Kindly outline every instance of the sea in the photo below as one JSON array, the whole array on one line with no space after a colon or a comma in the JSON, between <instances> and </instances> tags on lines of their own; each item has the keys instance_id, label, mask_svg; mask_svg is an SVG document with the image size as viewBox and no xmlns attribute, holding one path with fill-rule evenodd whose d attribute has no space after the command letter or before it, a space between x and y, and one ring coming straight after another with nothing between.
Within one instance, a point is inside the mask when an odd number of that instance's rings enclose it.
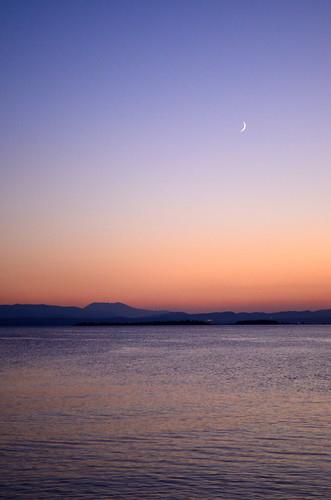
<instances>
[{"instance_id":1,"label":"sea","mask_svg":"<svg viewBox=\"0 0 331 500\"><path fill-rule=\"evenodd\" d=\"M6 499L153 499L287 500L331 499L331 326L210 326L176 326L0 328L0 497Z\"/></svg>"}]
</instances>

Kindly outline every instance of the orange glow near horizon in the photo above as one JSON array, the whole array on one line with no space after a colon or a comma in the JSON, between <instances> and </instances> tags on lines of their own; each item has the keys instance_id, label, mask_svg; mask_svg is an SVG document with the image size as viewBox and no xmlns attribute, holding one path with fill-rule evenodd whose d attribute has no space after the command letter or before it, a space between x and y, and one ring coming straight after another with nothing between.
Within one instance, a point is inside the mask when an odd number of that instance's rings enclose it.
<instances>
[{"instance_id":1,"label":"orange glow near horizon","mask_svg":"<svg viewBox=\"0 0 331 500\"><path fill-rule=\"evenodd\" d=\"M46 303L83 306L93 301L125 302L131 306L192 311L230 310L276 310L292 308L301 309L331 307L331 270L329 264L331 237L327 242L324 235L315 233L313 238L305 238L301 232L281 235L269 230L253 233L248 230L224 237L215 235L209 226L198 235L193 231L182 234L154 234L154 238L116 238L116 245L106 235L85 240L81 246L81 235L69 241L57 239L56 249L52 251L53 240L32 242L23 249L17 243L7 255L7 264L2 273L1 303Z\"/></svg>"}]
</instances>

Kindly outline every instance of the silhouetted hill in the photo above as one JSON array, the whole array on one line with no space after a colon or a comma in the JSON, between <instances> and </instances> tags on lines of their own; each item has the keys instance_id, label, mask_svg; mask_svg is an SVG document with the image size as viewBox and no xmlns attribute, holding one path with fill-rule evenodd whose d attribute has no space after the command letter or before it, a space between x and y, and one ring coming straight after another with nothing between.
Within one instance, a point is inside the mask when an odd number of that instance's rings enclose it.
<instances>
[{"instance_id":1,"label":"silhouetted hill","mask_svg":"<svg viewBox=\"0 0 331 500\"><path fill-rule=\"evenodd\" d=\"M67 325L72 324L73 321L79 320L81 312L81 308L76 307L58 306L39 304L40 305L20 304L13 305L0 305L0 325L54 325L52 324Z\"/></svg>"},{"instance_id":2,"label":"silhouetted hill","mask_svg":"<svg viewBox=\"0 0 331 500\"><path fill-rule=\"evenodd\" d=\"M121 321L127 321L128 319L147 318L166 313L163 311L157 311L135 308L119 302L114 303L94 303L82 308L78 307L46 305L42 304L37 305L31 304L0 305L0 325L71 325L83 321L101 321L117 319Z\"/></svg>"},{"instance_id":3,"label":"silhouetted hill","mask_svg":"<svg viewBox=\"0 0 331 500\"><path fill-rule=\"evenodd\" d=\"M87 306L83 308L82 313L87 317L92 318L94 317L98 319L109 318L113 317L118 316L126 318L134 318L147 317L161 314L166 312L164 311L155 311L135 308L120 302L114 303L92 303Z\"/></svg>"},{"instance_id":4,"label":"silhouetted hill","mask_svg":"<svg viewBox=\"0 0 331 500\"><path fill-rule=\"evenodd\" d=\"M261 312L244 312L236 313L229 311L191 314L184 312L158 311L137 308L118 302L113 303L93 303L83 308L66 306L20 304L10 305L0 305L0 325L71 325L83 322L106 323L150 323L151 321L160 323L184 321L200 321L215 324L236 324L246 322L270 322L276 322L282 324L331 324L331 309L312 311L283 311L271 313Z\"/></svg>"}]
</instances>

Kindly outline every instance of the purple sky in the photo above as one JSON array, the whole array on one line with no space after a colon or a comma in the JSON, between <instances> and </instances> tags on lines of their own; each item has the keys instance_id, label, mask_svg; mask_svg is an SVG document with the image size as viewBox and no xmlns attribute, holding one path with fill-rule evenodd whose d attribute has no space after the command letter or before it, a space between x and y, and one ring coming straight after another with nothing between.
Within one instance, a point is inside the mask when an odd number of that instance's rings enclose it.
<instances>
[{"instance_id":1,"label":"purple sky","mask_svg":"<svg viewBox=\"0 0 331 500\"><path fill-rule=\"evenodd\" d=\"M134 305L194 309L232 308L239 309L331 306L330 88L331 3L327 1L184 1L8 1L0 1L1 100L0 139L1 277L0 302L47 302L83 304L91 300L120 300ZM239 133L244 119L248 130Z\"/></svg>"}]
</instances>

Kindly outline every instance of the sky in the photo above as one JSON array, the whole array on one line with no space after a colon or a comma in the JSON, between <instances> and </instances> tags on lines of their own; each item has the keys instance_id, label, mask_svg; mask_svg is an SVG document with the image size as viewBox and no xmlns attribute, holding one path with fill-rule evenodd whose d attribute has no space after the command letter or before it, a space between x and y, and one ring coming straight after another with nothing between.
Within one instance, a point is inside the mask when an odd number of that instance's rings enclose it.
<instances>
[{"instance_id":1,"label":"sky","mask_svg":"<svg viewBox=\"0 0 331 500\"><path fill-rule=\"evenodd\" d=\"M83 305L93 301L121 301L135 306L189 311L311 309L331 307L331 154L330 150L331 84L331 3L327 0L138 0L69 0L0 0L0 235L0 303L43 303ZM244 120L247 124L246 132L240 132Z\"/></svg>"}]
</instances>

